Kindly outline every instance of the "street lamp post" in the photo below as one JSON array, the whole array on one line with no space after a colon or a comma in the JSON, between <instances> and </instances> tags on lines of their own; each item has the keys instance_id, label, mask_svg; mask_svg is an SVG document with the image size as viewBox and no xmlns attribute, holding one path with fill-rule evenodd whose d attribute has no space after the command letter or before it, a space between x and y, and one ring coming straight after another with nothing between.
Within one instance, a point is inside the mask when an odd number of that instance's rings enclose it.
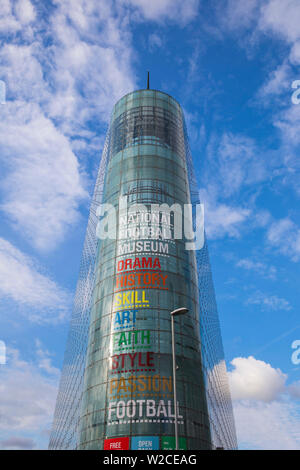
<instances>
[{"instance_id":1,"label":"street lamp post","mask_svg":"<svg viewBox=\"0 0 300 470\"><path fill-rule=\"evenodd\" d=\"M174 321L174 317L177 316L185 314L188 312L188 308L179 308L171 312L171 321L172 343L172 350L173 372L173 399L174 403L175 429L175 450L179 450L178 427L178 416L177 401L176 378L176 363L175 342Z\"/></svg>"}]
</instances>

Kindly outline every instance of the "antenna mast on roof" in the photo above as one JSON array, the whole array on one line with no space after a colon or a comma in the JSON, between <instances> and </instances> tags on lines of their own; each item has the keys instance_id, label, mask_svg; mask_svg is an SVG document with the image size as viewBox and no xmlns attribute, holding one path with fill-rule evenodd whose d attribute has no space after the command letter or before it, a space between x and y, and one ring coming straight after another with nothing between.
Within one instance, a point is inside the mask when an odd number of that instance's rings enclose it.
<instances>
[{"instance_id":1,"label":"antenna mast on roof","mask_svg":"<svg viewBox=\"0 0 300 470\"><path fill-rule=\"evenodd\" d=\"M150 87L150 84L149 71L147 73L147 89L151 88Z\"/></svg>"}]
</instances>

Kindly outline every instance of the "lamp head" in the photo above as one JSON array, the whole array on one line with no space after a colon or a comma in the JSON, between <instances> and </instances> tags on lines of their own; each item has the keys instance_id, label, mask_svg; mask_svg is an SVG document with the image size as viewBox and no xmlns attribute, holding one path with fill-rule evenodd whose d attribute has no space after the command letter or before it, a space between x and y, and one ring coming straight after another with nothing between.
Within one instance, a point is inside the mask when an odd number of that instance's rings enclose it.
<instances>
[{"instance_id":1,"label":"lamp head","mask_svg":"<svg viewBox=\"0 0 300 470\"><path fill-rule=\"evenodd\" d=\"M185 314L189 311L187 308L179 308L171 312L172 317L173 316L177 316Z\"/></svg>"}]
</instances>

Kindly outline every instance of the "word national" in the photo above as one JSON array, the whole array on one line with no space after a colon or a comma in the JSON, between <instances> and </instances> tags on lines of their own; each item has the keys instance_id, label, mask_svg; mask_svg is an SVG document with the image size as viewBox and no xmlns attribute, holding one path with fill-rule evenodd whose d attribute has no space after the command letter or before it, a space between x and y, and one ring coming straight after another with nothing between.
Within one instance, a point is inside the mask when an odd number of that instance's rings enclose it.
<instances>
[{"instance_id":1,"label":"word national","mask_svg":"<svg viewBox=\"0 0 300 470\"><path fill-rule=\"evenodd\" d=\"M139 205L137 205L132 207L137 209L135 212L129 211L128 214L122 215L121 214L119 218L120 226L128 226L126 225L131 224L150 223L148 222L159 224L164 224L170 226L170 212L164 212L160 211L154 212L148 212L147 207L146 210L147 211L139 210Z\"/></svg>"},{"instance_id":2,"label":"word national","mask_svg":"<svg viewBox=\"0 0 300 470\"><path fill-rule=\"evenodd\" d=\"M116 212L116 207L111 204L100 204L96 210L96 215L99 219L96 228L96 237L102 240L107 239L143 239L147 238L161 240L167 239L178 240L185 240L185 250L196 250L201 249L204 245L204 208L203 204L183 204L175 203L170 206L165 203L160 205L156 204L150 204L150 213L148 207L142 204L133 204L129 209L127 203L127 196L119 197L119 203Z\"/></svg>"}]
</instances>

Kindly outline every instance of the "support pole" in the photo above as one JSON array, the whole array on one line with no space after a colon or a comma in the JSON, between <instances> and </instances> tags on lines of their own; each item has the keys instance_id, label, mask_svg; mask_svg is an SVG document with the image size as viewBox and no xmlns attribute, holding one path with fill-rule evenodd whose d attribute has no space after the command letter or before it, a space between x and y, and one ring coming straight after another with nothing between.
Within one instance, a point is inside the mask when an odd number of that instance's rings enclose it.
<instances>
[{"instance_id":1,"label":"support pole","mask_svg":"<svg viewBox=\"0 0 300 470\"><path fill-rule=\"evenodd\" d=\"M178 418L177 399L176 378L176 363L175 344L174 323L174 317L172 314L171 318L172 340L172 348L173 370L173 396L174 402L175 430L175 450L179 450L178 429Z\"/></svg>"}]
</instances>

